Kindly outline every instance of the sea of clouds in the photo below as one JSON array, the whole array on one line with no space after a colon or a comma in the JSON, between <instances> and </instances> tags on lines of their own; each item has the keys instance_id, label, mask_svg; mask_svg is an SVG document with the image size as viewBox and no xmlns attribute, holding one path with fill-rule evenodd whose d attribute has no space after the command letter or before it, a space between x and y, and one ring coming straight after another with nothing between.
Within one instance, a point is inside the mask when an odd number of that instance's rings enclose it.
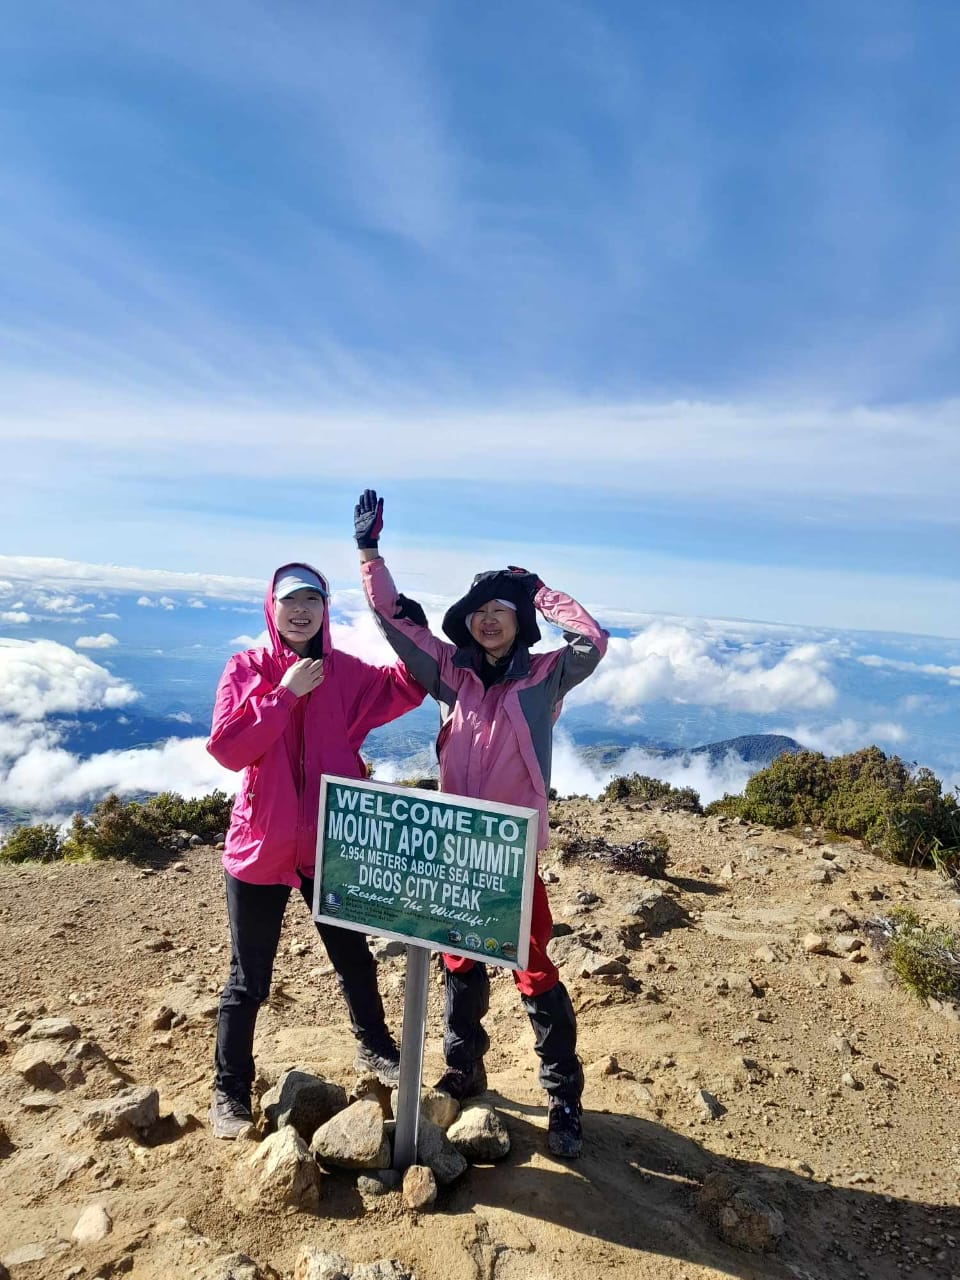
<instances>
[{"instance_id":1,"label":"sea of clouds","mask_svg":"<svg viewBox=\"0 0 960 1280\"><path fill-rule=\"evenodd\" d=\"M568 696L569 717L556 730L553 783L560 794L597 794L616 773L639 772L697 790L704 802L742 789L754 767L732 754L717 762L706 756L663 756L640 747L630 748L614 767L601 767L579 748L570 724L592 726L595 741L603 726L646 728L645 716L652 705L676 708L676 723L710 725L750 716L750 732L782 732L831 755L876 742L887 750L913 745L903 717L941 706L944 689L955 699L960 680L956 645L945 644L942 656L931 660L918 637L892 655L862 650L848 635L771 624L611 612L605 619L613 631L605 659L593 676ZM207 635L208 671L215 672L231 651L267 642L265 632L236 633L235 610L256 618L262 587L253 580L0 557L0 619L12 634L0 637L0 808L58 820L112 791L124 796L170 790L193 798L217 788L233 792L237 776L221 768L206 751L204 733L82 755L66 747L72 716L149 711L150 698L135 676L116 674L116 657L130 650L120 636L144 629L130 620L152 615L151 637L176 624L192 640ZM337 591L331 617L334 644L376 664L393 661L359 590ZM843 664L870 680L916 680L909 693L866 701L855 716L847 710L838 677ZM378 777L388 782L422 771L422 758L371 751ZM421 599L436 632L448 600L427 594ZM163 644L155 650L153 682L163 684ZM206 720L181 709L166 717L185 725ZM216 675L208 677L197 698L209 707ZM941 773L948 787L960 783L960 767ZM560 643L560 633L545 627L544 648ZM734 736L729 732L702 733L700 741ZM110 619L109 631L90 625Z\"/></svg>"}]
</instances>

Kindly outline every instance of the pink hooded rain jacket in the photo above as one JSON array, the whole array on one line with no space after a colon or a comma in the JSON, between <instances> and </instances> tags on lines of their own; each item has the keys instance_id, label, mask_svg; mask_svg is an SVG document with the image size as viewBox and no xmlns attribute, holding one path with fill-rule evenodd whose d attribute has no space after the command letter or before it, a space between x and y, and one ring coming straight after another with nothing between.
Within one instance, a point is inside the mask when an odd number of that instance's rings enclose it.
<instances>
[{"instance_id":1,"label":"pink hooded rain jacket","mask_svg":"<svg viewBox=\"0 0 960 1280\"><path fill-rule=\"evenodd\" d=\"M222 766L244 773L234 804L222 862L227 873L249 883L299 885L299 875L314 876L321 774L363 778L367 773L359 751L368 732L419 705L426 693L401 664L379 668L332 647L327 607L322 622L324 680L315 691L300 698L279 684L284 674L300 657L282 641L274 621L273 577L263 605L271 647L250 649L230 657L218 685L208 750Z\"/></svg>"}]
</instances>

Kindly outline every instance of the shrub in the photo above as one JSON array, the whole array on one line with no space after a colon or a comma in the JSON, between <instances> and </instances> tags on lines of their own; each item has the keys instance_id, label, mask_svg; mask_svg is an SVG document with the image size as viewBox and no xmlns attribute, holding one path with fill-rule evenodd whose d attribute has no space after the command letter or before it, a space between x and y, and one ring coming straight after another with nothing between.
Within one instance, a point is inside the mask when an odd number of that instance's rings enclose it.
<instances>
[{"instance_id":1,"label":"shrub","mask_svg":"<svg viewBox=\"0 0 960 1280\"><path fill-rule=\"evenodd\" d=\"M89 819L78 813L74 815L70 831L63 845L64 856L69 859L95 859L134 857L146 851L147 843L144 832L137 820L140 807L136 802L125 803L114 793L95 804Z\"/></svg>"},{"instance_id":2,"label":"shrub","mask_svg":"<svg viewBox=\"0 0 960 1280\"><path fill-rule=\"evenodd\" d=\"M170 846L171 838L181 831L197 835L208 844L216 839L228 826L232 800L220 790L190 801L174 793L161 793L142 803L135 801L123 802L114 793L95 804L89 817L78 814L74 816L70 832L63 844L63 856L72 859L134 858L155 853L160 849Z\"/></svg>"},{"instance_id":3,"label":"shrub","mask_svg":"<svg viewBox=\"0 0 960 1280\"><path fill-rule=\"evenodd\" d=\"M945 926L925 926L915 912L908 908L896 907L885 916L871 922L870 929L902 985L920 999L960 1000L960 938Z\"/></svg>"},{"instance_id":4,"label":"shrub","mask_svg":"<svg viewBox=\"0 0 960 1280\"><path fill-rule=\"evenodd\" d=\"M776 827L820 825L835 833L859 838L895 861L911 864L935 862L946 871L960 862L960 810L954 797L942 794L941 782L926 768L912 769L897 756L887 756L875 745L847 755L830 758L816 752L785 753L749 780L742 796L726 796L706 807L707 814L726 814Z\"/></svg>"},{"instance_id":5,"label":"shrub","mask_svg":"<svg viewBox=\"0 0 960 1280\"><path fill-rule=\"evenodd\" d=\"M664 781L644 775L634 774L614 777L601 794L600 800L620 801L630 799L646 802L654 802L664 811L685 811L697 813L701 812L700 797L693 788L678 788Z\"/></svg>"},{"instance_id":6,"label":"shrub","mask_svg":"<svg viewBox=\"0 0 960 1280\"><path fill-rule=\"evenodd\" d=\"M229 822L232 799L219 789L205 796L188 800L175 793L164 792L150 798L143 804L139 817L139 822L143 829L150 834L157 843L161 843L179 830L200 836L206 842L211 842L226 830Z\"/></svg>"},{"instance_id":7,"label":"shrub","mask_svg":"<svg viewBox=\"0 0 960 1280\"><path fill-rule=\"evenodd\" d=\"M15 863L20 863L29 861L48 862L58 861L62 857L61 842L57 826L48 822L34 825L19 825L13 828L0 847L0 860Z\"/></svg>"},{"instance_id":8,"label":"shrub","mask_svg":"<svg viewBox=\"0 0 960 1280\"><path fill-rule=\"evenodd\" d=\"M669 861L669 839L664 832L654 831L647 836L627 844L610 844L600 836L584 837L578 832L561 842L558 852L561 863L568 863L576 859L595 861L616 869L650 877L664 878Z\"/></svg>"}]
</instances>

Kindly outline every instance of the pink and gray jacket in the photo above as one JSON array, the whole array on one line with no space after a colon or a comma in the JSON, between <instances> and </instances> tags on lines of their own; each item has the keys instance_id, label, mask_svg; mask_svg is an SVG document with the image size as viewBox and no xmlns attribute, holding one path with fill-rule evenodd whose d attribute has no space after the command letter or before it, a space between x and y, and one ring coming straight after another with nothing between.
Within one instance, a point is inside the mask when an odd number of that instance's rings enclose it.
<instances>
[{"instance_id":1,"label":"pink and gray jacket","mask_svg":"<svg viewBox=\"0 0 960 1280\"><path fill-rule=\"evenodd\" d=\"M382 557L362 564L363 585L382 632L409 672L441 706L442 724L437 741L441 787L445 792L532 808L539 812L539 849L548 844L548 804L552 751L552 730L566 694L593 672L606 651L608 635L578 603L563 593L540 587L533 600L543 618L564 630L565 647L533 655L520 644L515 651L505 679L486 690L474 667L475 652L437 639L429 629L397 614L397 589Z\"/></svg>"},{"instance_id":2,"label":"pink and gray jacket","mask_svg":"<svg viewBox=\"0 0 960 1280\"><path fill-rule=\"evenodd\" d=\"M300 698L279 684L286 670L300 659L281 639L274 620L273 579L263 602L270 647L250 649L230 657L218 685L208 750L221 765L244 774L234 803L222 861L228 874L250 883L299 885L299 875L314 875L321 774L361 778L367 774L359 749L368 733L422 703L424 691L401 664L378 668L331 646L328 610L324 611L322 631L325 676L320 687Z\"/></svg>"}]
</instances>

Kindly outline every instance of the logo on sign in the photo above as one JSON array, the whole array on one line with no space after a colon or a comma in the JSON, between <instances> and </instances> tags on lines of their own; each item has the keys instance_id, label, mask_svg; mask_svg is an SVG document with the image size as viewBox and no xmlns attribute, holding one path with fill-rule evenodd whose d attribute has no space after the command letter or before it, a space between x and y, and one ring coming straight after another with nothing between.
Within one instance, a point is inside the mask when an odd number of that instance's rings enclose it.
<instances>
[{"instance_id":1,"label":"logo on sign","mask_svg":"<svg viewBox=\"0 0 960 1280\"><path fill-rule=\"evenodd\" d=\"M336 892L329 892L324 895L324 904L328 912L335 915L342 908L342 896Z\"/></svg>"},{"instance_id":2,"label":"logo on sign","mask_svg":"<svg viewBox=\"0 0 960 1280\"><path fill-rule=\"evenodd\" d=\"M484 939L484 950L490 953L498 951L500 945L497 939L491 938Z\"/></svg>"},{"instance_id":3,"label":"logo on sign","mask_svg":"<svg viewBox=\"0 0 960 1280\"><path fill-rule=\"evenodd\" d=\"M447 934L448 942L454 945L459 945L462 941L462 935L460 931L455 929L450 929Z\"/></svg>"},{"instance_id":4,"label":"logo on sign","mask_svg":"<svg viewBox=\"0 0 960 1280\"><path fill-rule=\"evenodd\" d=\"M479 950L481 947L481 939L478 934L470 933L466 935L464 940L465 946L474 950Z\"/></svg>"}]
</instances>

